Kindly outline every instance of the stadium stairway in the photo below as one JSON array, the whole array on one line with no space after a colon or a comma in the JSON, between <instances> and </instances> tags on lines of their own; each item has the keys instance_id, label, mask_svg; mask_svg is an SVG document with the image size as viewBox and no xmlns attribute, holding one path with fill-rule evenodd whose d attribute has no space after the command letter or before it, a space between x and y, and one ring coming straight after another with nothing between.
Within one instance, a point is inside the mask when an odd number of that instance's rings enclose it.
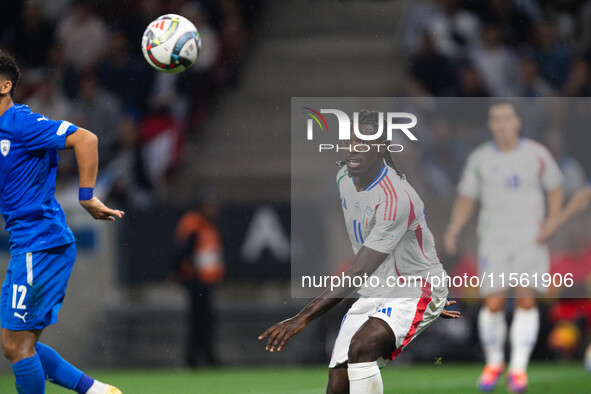
<instances>
[{"instance_id":1,"label":"stadium stairway","mask_svg":"<svg viewBox=\"0 0 591 394\"><path fill-rule=\"evenodd\" d=\"M203 129L189 138L184 166L171 186L169 198L174 203L188 203L203 185L208 185L217 190L223 200L236 202L249 201L289 201L290 190L290 98L300 96L390 96L397 93L400 82L402 65L400 61L401 47L396 38L405 2L395 1L307 1L290 0L268 3L257 32L257 39L253 42L238 86L220 96L216 101L212 116Z\"/></svg>"}]
</instances>

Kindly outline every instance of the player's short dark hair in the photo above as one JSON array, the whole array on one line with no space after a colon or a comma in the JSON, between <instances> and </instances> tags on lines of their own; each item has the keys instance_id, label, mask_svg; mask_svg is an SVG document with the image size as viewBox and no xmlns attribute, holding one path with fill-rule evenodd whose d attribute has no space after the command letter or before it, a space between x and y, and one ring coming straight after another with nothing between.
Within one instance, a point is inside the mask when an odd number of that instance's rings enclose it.
<instances>
[{"instance_id":1,"label":"player's short dark hair","mask_svg":"<svg viewBox=\"0 0 591 394\"><path fill-rule=\"evenodd\" d=\"M513 101L509 99L503 98L492 99L489 106L489 111L493 106L504 105L509 105L513 108L516 115L520 118L521 118L519 110L517 104Z\"/></svg>"},{"instance_id":2,"label":"player's short dark hair","mask_svg":"<svg viewBox=\"0 0 591 394\"><path fill-rule=\"evenodd\" d=\"M20 77L20 71L15 59L7 53L0 50L0 75L12 82L12 87L9 93L12 98Z\"/></svg>"}]
</instances>

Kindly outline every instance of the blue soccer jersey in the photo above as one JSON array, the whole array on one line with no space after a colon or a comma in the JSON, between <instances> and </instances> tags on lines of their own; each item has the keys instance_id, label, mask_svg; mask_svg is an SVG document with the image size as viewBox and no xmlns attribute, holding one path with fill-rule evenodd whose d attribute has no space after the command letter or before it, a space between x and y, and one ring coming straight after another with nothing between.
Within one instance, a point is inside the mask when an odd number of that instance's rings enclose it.
<instances>
[{"instance_id":1,"label":"blue soccer jersey","mask_svg":"<svg viewBox=\"0 0 591 394\"><path fill-rule=\"evenodd\" d=\"M28 106L14 104L0 118L0 210L5 222L5 227L10 236L10 251L13 256L26 252L34 252L48 249L74 242L74 237L66 223L64 211L54 197L58 157L58 149L64 149L66 137L78 128L67 121L54 121L31 111Z\"/></svg>"}]
</instances>

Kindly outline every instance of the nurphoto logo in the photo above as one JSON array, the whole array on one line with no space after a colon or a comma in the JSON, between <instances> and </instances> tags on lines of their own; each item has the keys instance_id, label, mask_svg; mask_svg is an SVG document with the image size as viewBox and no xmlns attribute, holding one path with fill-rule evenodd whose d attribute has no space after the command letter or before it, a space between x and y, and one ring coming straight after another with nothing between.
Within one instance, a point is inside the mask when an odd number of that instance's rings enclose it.
<instances>
[{"instance_id":1,"label":"nurphoto logo","mask_svg":"<svg viewBox=\"0 0 591 394\"><path fill-rule=\"evenodd\" d=\"M357 139L363 141L369 141L384 140L383 136L386 132L385 140L391 141L395 131L402 132L410 141L418 141L417 137L409 130L417 125L417 119L414 114L406 112L379 112L378 130L373 134L364 134L359 131L359 112L353 112L353 127L351 127L351 121L349 115L343 111L336 109L321 109L318 111L308 107L303 107L306 111L303 113L310 117L307 120L307 140L314 140L314 124L316 123L321 131L328 130L328 125L325 118L322 114L330 114L335 115L338 123L338 141L348 141L352 139L351 130ZM403 146L399 144L369 143L343 146L324 143L319 145L319 152L326 150L334 150L338 151L345 150L361 152L368 151L373 146L377 147L379 152L382 149L386 149L391 152L402 152ZM384 123L384 116L386 120Z\"/></svg>"}]
</instances>

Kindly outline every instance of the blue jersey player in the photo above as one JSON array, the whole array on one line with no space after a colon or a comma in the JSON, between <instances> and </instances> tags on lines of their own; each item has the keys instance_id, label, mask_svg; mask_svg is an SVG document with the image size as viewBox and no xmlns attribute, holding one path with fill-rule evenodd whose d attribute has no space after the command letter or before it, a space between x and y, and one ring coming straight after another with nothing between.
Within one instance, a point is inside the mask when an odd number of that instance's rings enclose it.
<instances>
[{"instance_id":1,"label":"blue jersey player","mask_svg":"<svg viewBox=\"0 0 591 394\"><path fill-rule=\"evenodd\" d=\"M17 392L23 394L39 394L45 392L45 379L79 393L98 394L111 394L122 393L117 388L92 379L66 361L53 349L38 341L44 328L56 322L76 255L74 236L66 224L64 212L54 197L58 154L58 149L74 149L79 171L79 202L95 219L110 220L121 218L124 213L107 207L93 195L98 165L97 138L93 133L64 121L55 121L33 112L27 106L15 104L12 98L20 73L14 58L0 51L0 210L5 222L5 227L10 236L10 249L11 257L5 281L2 287L0 301L1 345L4 356L11 362L16 381Z\"/></svg>"}]
</instances>

